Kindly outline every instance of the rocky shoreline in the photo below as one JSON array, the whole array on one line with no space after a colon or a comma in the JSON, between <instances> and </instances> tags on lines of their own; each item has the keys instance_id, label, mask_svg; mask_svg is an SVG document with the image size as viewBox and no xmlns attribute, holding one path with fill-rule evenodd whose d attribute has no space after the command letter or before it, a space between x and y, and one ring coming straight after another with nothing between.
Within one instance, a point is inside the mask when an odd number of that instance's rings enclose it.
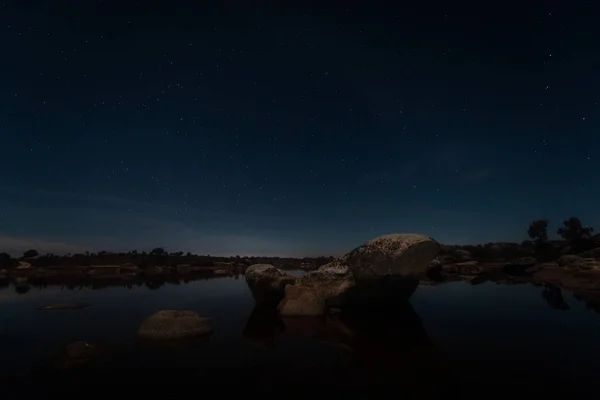
<instances>
[{"instance_id":1,"label":"rocky shoreline","mask_svg":"<svg viewBox=\"0 0 600 400\"><path fill-rule=\"evenodd\" d=\"M563 289L573 293L577 299L585 302L588 307L600 311L600 259L596 258L573 255L561 256L556 262L538 262L534 257L524 257L506 262L496 262L482 263L474 260L456 263L442 264L438 260L434 260L425 274L420 278L420 284L433 286L451 282L466 281L474 285L490 282L501 284L534 284Z\"/></svg>"}]
</instances>

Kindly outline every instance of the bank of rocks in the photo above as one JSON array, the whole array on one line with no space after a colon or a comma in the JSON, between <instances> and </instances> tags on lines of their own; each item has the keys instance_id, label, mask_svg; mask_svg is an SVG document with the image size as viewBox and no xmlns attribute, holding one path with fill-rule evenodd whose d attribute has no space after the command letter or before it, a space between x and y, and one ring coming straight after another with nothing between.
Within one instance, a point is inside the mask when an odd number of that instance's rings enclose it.
<instances>
[{"instance_id":1,"label":"bank of rocks","mask_svg":"<svg viewBox=\"0 0 600 400\"><path fill-rule=\"evenodd\" d=\"M277 307L279 314L283 316L321 316L330 308L376 306L397 301L406 301L417 288L419 277L425 273L431 261L438 253L440 245L430 237L418 234L391 234L374 238L341 257L299 278L290 279L281 271L272 266L250 266L246 274L246 279L255 299L259 301L264 298L275 300L282 295Z\"/></svg>"}]
</instances>

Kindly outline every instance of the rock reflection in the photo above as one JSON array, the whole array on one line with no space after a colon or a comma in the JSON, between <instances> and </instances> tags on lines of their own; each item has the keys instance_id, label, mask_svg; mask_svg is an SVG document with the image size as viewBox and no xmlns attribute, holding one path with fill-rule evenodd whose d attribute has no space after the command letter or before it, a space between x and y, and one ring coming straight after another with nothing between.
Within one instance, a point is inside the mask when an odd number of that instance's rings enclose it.
<instances>
[{"instance_id":1,"label":"rock reflection","mask_svg":"<svg viewBox=\"0 0 600 400\"><path fill-rule=\"evenodd\" d=\"M546 285L542 292L542 296L549 306L557 310L569 310L570 307L563 297L561 288L551 285Z\"/></svg>"},{"instance_id":2,"label":"rock reflection","mask_svg":"<svg viewBox=\"0 0 600 400\"><path fill-rule=\"evenodd\" d=\"M422 390L433 390L444 385L426 385L433 379L443 379L446 366L444 358L431 341L419 317L408 302L400 306L396 305L392 310L376 309L346 311L323 317L294 317L280 318L274 310L263 306L255 307L247 322L243 335L250 342L262 345L275 345L280 336L294 336L321 341L334 346L349 355L351 373L355 384L387 384L417 386Z\"/></svg>"},{"instance_id":3,"label":"rock reflection","mask_svg":"<svg viewBox=\"0 0 600 400\"><path fill-rule=\"evenodd\" d=\"M24 285L20 284L22 285L19 285L15 286L15 292L18 294L25 294L29 292L31 288L30 286Z\"/></svg>"},{"instance_id":4,"label":"rock reflection","mask_svg":"<svg viewBox=\"0 0 600 400\"><path fill-rule=\"evenodd\" d=\"M260 348L266 348L274 345L278 336L284 333L285 326L282 320L278 317L276 309L270 305L261 303L257 303L247 321L243 333L244 339L250 343Z\"/></svg>"}]
</instances>

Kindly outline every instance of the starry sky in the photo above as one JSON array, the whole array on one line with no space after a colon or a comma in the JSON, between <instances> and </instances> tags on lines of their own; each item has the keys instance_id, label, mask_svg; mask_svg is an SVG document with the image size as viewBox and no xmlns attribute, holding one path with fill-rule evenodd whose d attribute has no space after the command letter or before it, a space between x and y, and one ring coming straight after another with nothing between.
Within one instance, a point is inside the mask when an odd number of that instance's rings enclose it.
<instances>
[{"instance_id":1,"label":"starry sky","mask_svg":"<svg viewBox=\"0 0 600 400\"><path fill-rule=\"evenodd\" d=\"M165 248L203 254L305 256L342 254L371 237L393 232L421 232L445 243L477 243L525 240L529 221L548 217L552 235L563 220L573 215L600 229L600 185L597 178L600 155L600 5L592 1L505 3L500 7L429 3L396 9L254 8L227 3L228 8L202 7L199 2L89 1L5 1L0 8L1 77L0 111L0 251L21 251L29 247L55 252Z\"/></svg>"}]
</instances>

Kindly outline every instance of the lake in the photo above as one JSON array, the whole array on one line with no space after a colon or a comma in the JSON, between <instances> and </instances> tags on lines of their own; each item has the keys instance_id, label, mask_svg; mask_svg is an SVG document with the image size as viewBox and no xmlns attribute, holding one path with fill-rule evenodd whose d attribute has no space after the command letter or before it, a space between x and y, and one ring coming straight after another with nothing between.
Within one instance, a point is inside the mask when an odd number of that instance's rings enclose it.
<instances>
[{"instance_id":1,"label":"lake","mask_svg":"<svg viewBox=\"0 0 600 400\"><path fill-rule=\"evenodd\" d=\"M420 286L408 305L399 305L390 310L373 310L367 315L344 315L323 319L278 319L273 310L256 308L245 280L243 276L208 279L181 284L168 284L152 289L147 286L67 289L56 286L33 288L20 295L12 285L0 289L0 376L6 381L5 394L19 398L42 398L53 390L73 389L80 383L93 383L100 389L116 384L121 391L127 384L148 387L164 384L180 389L189 384L220 383L223 390L245 388L246 392L274 389L280 385L299 388L313 385L337 391L355 391L367 384L394 385L397 394L410 393L429 398L451 394L483 394L505 390L509 393L526 390L536 393L583 395L597 391L600 375L600 316L568 293L529 284L501 285L489 282L479 285L457 282L434 286ZM213 319L214 331L208 338L191 342L162 345L138 341L136 331L143 319L161 309L193 310ZM77 341L98 343L104 350L94 365L55 370L47 367L64 360L65 345ZM41 311L37 307L51 303L90 303L86 309Z\"/></svg>"}]
</instances>

